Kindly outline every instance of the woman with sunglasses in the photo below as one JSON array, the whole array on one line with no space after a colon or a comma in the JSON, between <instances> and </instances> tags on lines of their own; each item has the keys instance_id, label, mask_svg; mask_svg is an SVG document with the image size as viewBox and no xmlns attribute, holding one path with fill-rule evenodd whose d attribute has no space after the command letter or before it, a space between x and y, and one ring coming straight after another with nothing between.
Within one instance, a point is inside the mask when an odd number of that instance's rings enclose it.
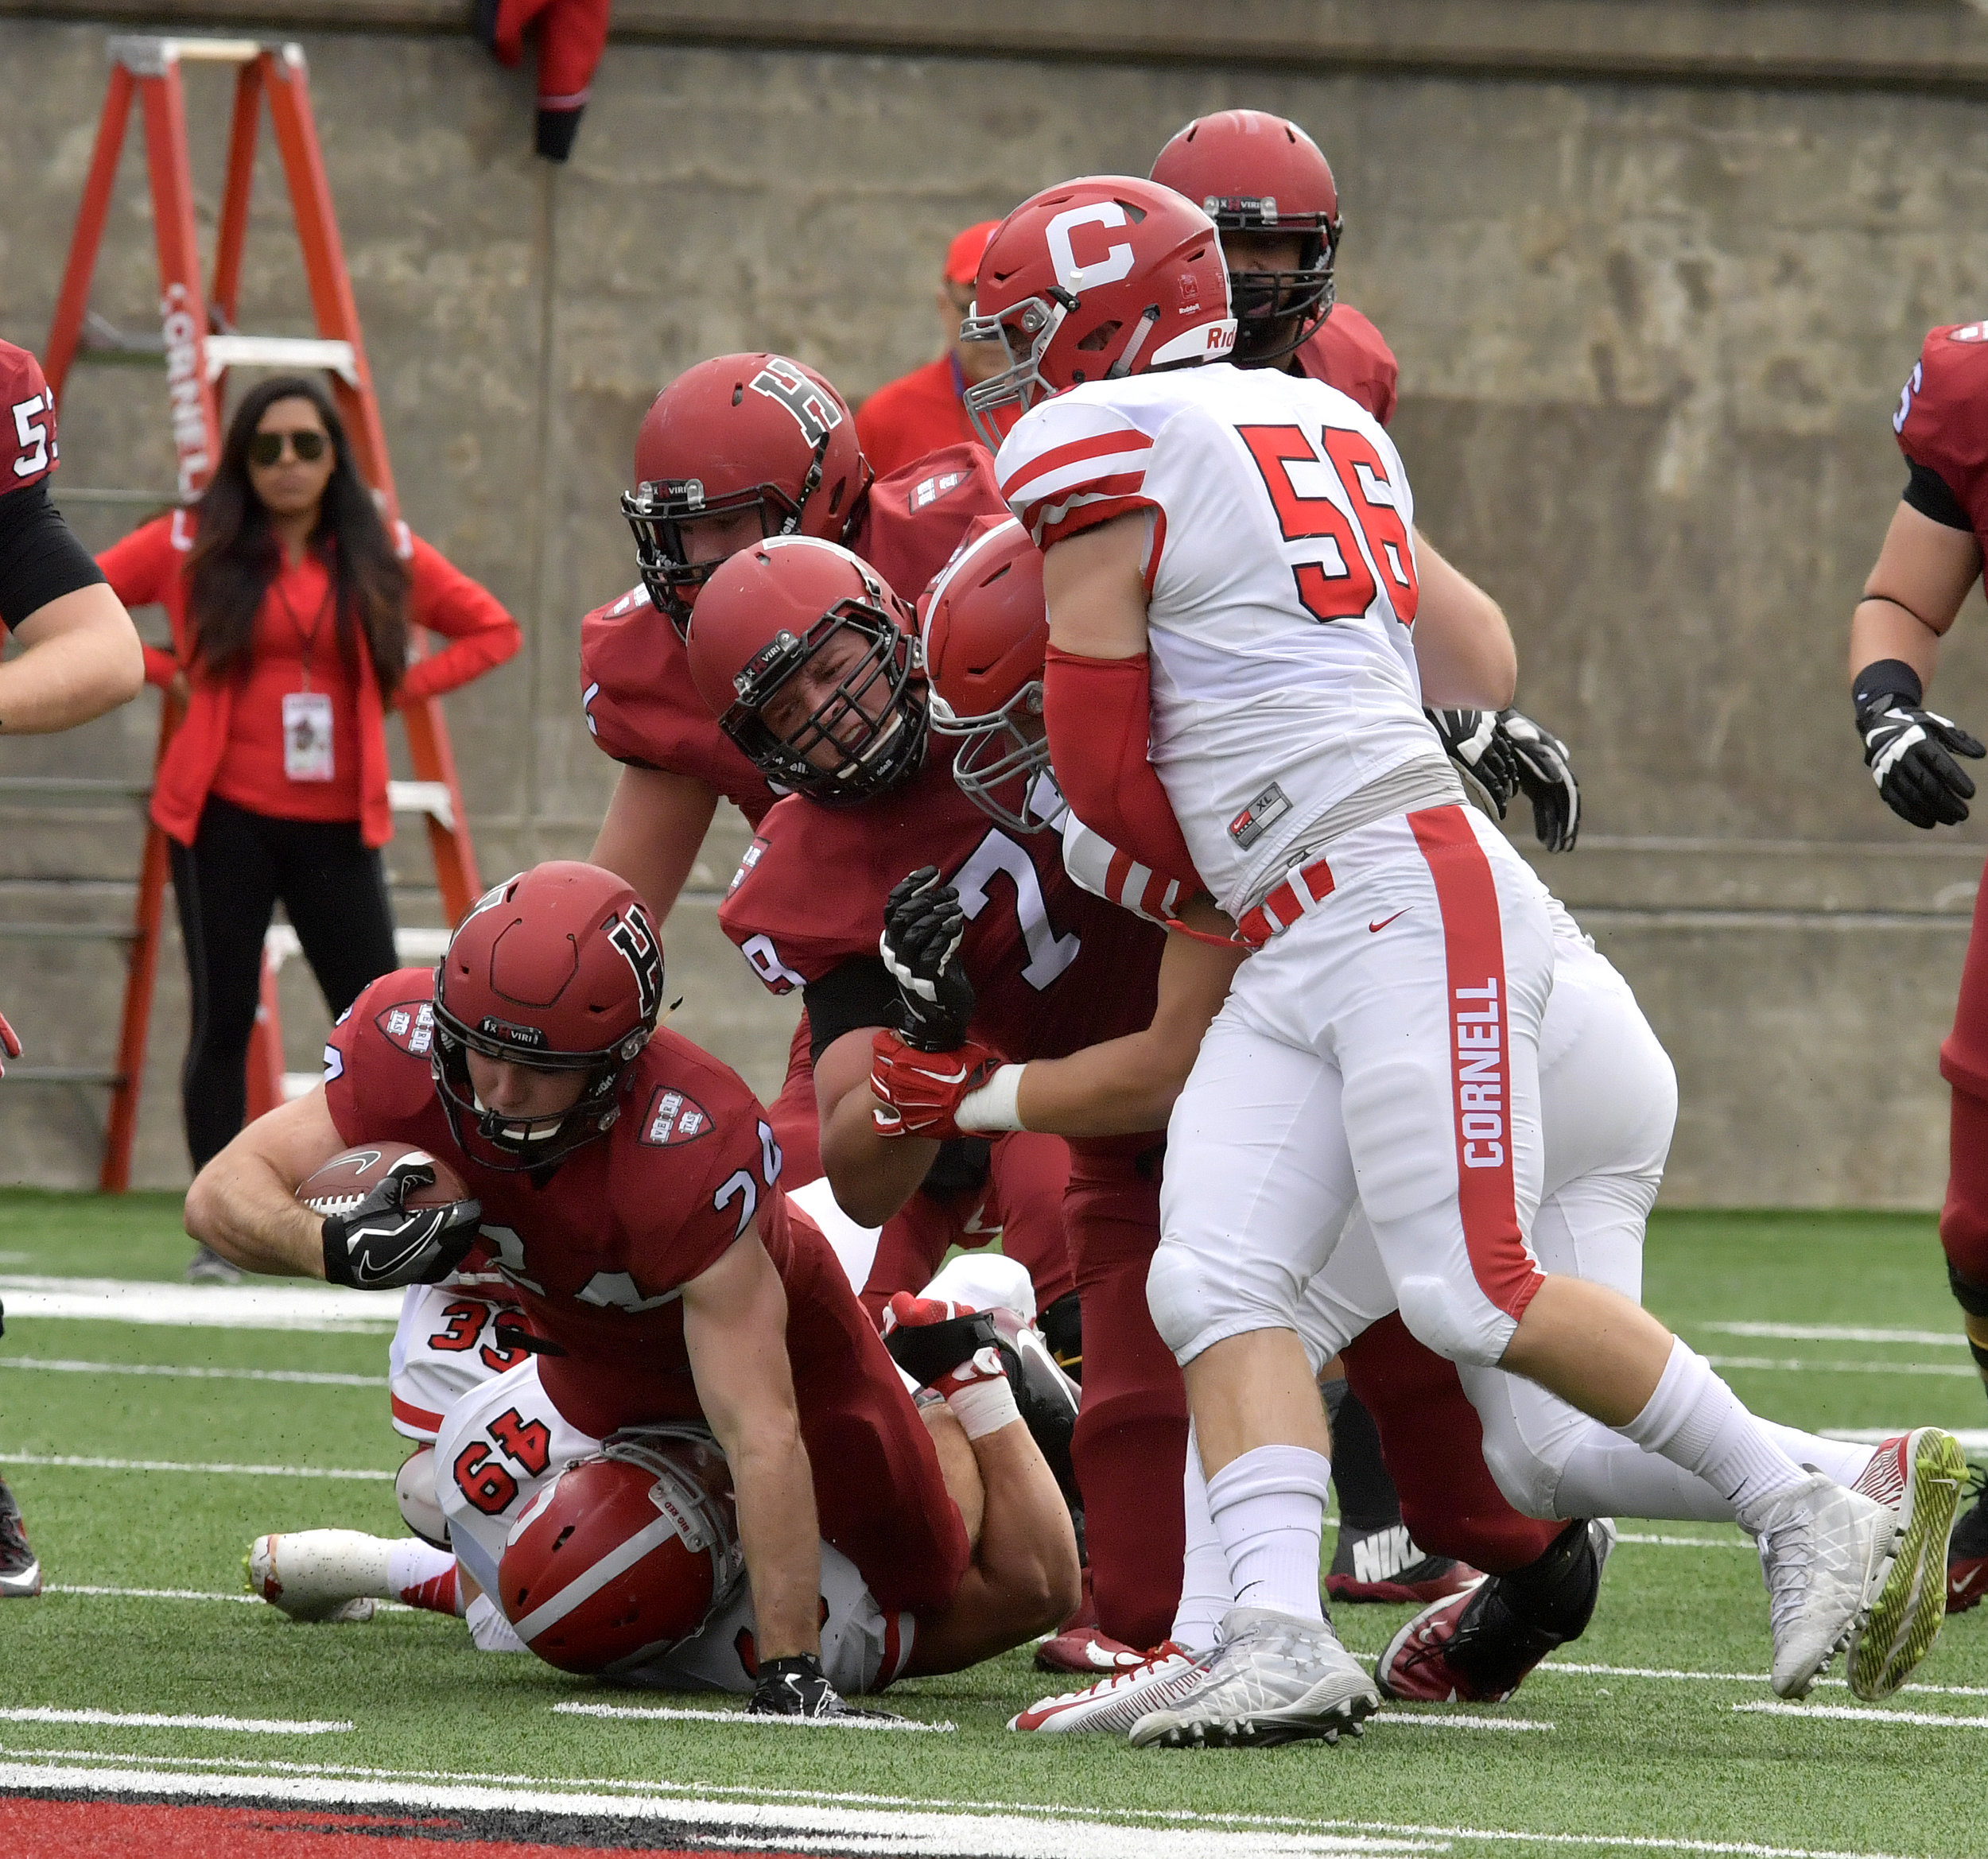
<instances>
[{"instance_id":1,"label":"woman with sunglasses","mask_svg":"<svg viewBox=\"0 0 1988 1859\"><path fill-rule=\"evenodd\" d=\"M167 836L189 980L191 1034L181 1081L186 1135L195 1172L233 1137L246 1118L245 1061L258 1003L262 941L279 898L335 1017L375 978L398 965L380 848L392 836L384 713L449 691L511 658L521 643L518 626L495 598L399 525L397 547L355 466L344 425L323 386L302 377L266 380L244 395L231 424L218 468L197 505L148 522L99 557L99 565L126 605L161 604L172 623L173 650L146 647L147 681L166 688L185 713L157 771L150 814ZM188 1270L189 1279L229 1281L240 1275L203 1247ZM408 635L418 625L453 642L427 658L410 658Z\"/></svg>"}]
</instances>

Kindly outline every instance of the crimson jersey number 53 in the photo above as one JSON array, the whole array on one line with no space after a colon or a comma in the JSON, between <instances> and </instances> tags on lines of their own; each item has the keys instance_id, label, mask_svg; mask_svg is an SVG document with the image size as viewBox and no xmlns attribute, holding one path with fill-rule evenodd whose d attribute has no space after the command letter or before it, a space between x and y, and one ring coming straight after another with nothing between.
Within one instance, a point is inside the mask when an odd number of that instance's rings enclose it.
<instances>
[{"instance_id":1,"label":"crimson jersey number 53","mask_svg":"<svg viewBox=\"0 0 1988 1859\"><path fill-rule=\"evenodd\" d=\"M1412 547L1384 468L1373 443L1357 431L1329 426L1320 428L1317 440L1297 425L1241 426L1237 429L1262 475L1286 541L1323 543L1319 559L1294 564L1292 571L1299 599L1308 612L1322 622L1365 614L1376 596L1375 568L1384 576L1392 609L1403 624L1412 624L1419 600ZM1323 490L1322 473L1336 475L1356 515L1368 548L1363 553L1347 515ZM1301 483L1319 486L1318 495L1300 488Z\"/></svg>"}]
</instances>

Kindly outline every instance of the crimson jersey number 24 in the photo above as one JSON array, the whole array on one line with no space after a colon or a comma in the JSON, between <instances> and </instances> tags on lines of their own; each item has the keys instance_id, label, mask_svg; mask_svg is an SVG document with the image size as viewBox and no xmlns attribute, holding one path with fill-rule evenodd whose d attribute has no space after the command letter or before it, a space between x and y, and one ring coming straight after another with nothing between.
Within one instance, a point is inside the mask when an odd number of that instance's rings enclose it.
<instances>
[{"instance_id":1,"label":"crimson jersey number 24","mask_svg":"<svg viewBox=\"0 0 1988 1859\"><path fill-rule=\"evenodd\" d=\"M1367 612L1376 596L1376 570L1384 576L1392 610L1403 624L1412 624L1419 599L1412 546L1385 469L1373 444L1357 431L1326 425L1319 429L1317 440L1298 425L1242 426L1237 429L1262 475L1285 540L1325 544L1318 560L1295 563L1292 571L1299 596L1307 611L1322 622L1356 617ZM1335 475L1353 508L1366 545L1363 552L1347 514L1323 491L1322 474ZM1316 495L1300 485L1318 485Z\"/></svg>"}]
</instances>

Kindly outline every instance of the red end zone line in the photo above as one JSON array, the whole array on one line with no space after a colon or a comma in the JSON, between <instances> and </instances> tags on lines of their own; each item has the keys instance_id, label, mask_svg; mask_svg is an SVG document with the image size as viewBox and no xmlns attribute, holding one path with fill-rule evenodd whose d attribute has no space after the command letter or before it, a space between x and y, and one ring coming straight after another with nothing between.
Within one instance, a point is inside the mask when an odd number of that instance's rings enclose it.
<instances>
[{"instance_id":1,"label":"red end zone line","mask_svg":"<svg viewBox=\"0 0 1988 1859\"><path fill-rule=\"evenodd\" d=\"M278 1835L284 1859L367 1859L380 1851L382 1836L446 1841L448 1859L530 1859L549 1850L546 1843L461 1839L462 1822L446 1818L414 1819L245 1808L14 1799L0 1799L0 1849L52 1859L95 1859L107 1853L144 1853L149 1859L265 1859ZM802 1859L793 1853L731 1846L741 1859ZM689 1849L650 1849L654 1859L694 1859ZM626 1850L592 1846L566 1848L578 1853Z\"/></svg>"}]
</instances>

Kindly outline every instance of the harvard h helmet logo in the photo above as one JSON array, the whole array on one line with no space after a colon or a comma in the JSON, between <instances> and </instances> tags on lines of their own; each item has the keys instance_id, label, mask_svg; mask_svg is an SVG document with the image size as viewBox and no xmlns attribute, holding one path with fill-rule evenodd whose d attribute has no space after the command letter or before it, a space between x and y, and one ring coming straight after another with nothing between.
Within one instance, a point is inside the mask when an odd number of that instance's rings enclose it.
<instances>
[{"instance_id":1,"label":"harvard h helmet logo","mask_svg":"<svg viewBox=\"0 0 1988 1859\"><path fill-rule=\"evenodd\" d=\"M842 412L814 383L784 358L771 357L748 385L755 391L780 402L794 416L810 446L817 448L842 421Z\"/></svg>"},{"instance_id":2,"label":"harvard h helmet logo","mask_svg":"<svg viewBox=\"0 0 1988 1859\"><path fill-rule=\"evenodd\" d=\"M608 940L627 963L636 980L640 1015L644 1022L651 1022L660 1007L665 969L661 952L645 914L633 908L614 918L604 928Z\"/></svg>"}]
</instances>

